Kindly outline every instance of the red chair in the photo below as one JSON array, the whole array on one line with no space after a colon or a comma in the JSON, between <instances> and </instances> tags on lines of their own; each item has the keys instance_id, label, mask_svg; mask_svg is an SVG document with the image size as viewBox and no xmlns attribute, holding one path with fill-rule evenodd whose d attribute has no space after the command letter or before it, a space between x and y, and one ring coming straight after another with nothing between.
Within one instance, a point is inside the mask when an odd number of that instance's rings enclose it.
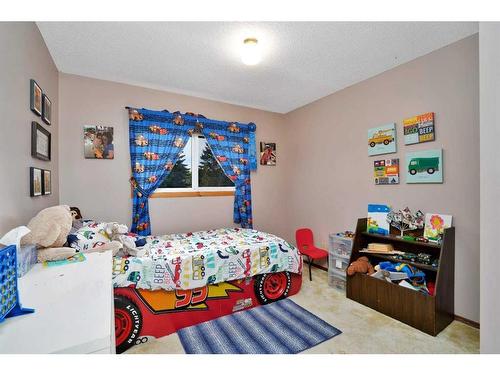
<instances>
[{"instance_id":1,"label":"red chair","mask_svg":"<svg viewBox=\"0 0 500 375\"><path fill-rule=\"evenodd\" d=\"M312 281L311 267L315 259L316 260L323 259L328 257L328 252L323 249L315 247L314 243L313 234L312 230L308 228L301 228L296 231L296 243L300 253L308 257L309 263L308 261L309 267L310 281Z\"/></svg>"}]
</instances>

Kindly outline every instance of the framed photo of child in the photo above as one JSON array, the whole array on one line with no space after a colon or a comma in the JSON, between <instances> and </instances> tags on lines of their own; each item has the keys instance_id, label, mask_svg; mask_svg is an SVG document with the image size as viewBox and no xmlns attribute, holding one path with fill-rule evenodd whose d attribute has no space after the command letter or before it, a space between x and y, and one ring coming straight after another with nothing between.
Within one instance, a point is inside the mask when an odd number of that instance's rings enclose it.
<instances>
[{"instance_id":1,"label":"framed photo of child","mask_svg":"<svg viewBox=\"0 0 500 375\"><path fill-rule=\"evenodd\" d=\"M261 165L270 166L275 166L276 164L276 143L260 142L260 163Z\"/></svg>"},{"instance_id":2,"label":"framed photo of child","mask_svg":"<svg viewBox=\"0 0 500 375\"><path fill-rule=\"evenodd\" d=\"M87 159L114 159L113 129L113 127L101 126L84 126L84 157Z\"/></svg>"}]
</instances>

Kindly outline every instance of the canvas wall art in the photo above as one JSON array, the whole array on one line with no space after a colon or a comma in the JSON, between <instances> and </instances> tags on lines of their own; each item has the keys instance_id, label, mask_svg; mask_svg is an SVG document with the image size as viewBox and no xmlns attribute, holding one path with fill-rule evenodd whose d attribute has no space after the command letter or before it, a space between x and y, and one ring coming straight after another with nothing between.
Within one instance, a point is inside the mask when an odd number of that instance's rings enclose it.
<instances>
[{"instance_id":1,"label":"canvas wall art","mask_svg":"<svg viewBox=\"0 0 500 375\"><path fill-rule=\"evenodd\" d=\"M442 149L437 149L435 150L428 150L409 153L406 154L406 162L405 166L406 172L406 183L443 183L443 166Z\"/></svg>"},{"instance_id":2,"label":"canvas wall art","mask_svg":"<svg viewBox=\"0 0 500 375\"><path fill-rule=\"evenodd\" d=\"M113 127L101 126L84 126L84 156L88 159L114 159L113 129Z\"/></svg>"},{"instance_id":3,"label":"canvas wall art","mask_svg":"<svg viewBox=\"0 0 500 375\"><path fill-rule=\"evenodd\" d=\"M452 224L452 215L432 214L427 213L425 216L424 237L432 242L440 242L445 228L450 228Z\"/></svg>"},{"instance_id":4,"label":"canvas wall art","mask_svg":"<svg viewBox=\"0 0 500 375\"><path fill-rule=\"evenodd\" d=\"M260 142L260 164L262 165L271 166L275 166L276 164L276 143Z\"/></svg>"},{"instance_id":5,"label":"canvas wall art","mask_svg":"<svg viewBox=\"0 0 500 375\"><path fill-rule=\"evenodd\" d=\"M409 145L414 144L431 141L435 141L435 136L434 113L432 112L423 114L402 120L403 122L405 145Z\"/></svg>"},{"instance_id":6,"label":"canvas wall art","mask_svg":"<svg viewBox=\"0 0 500 375\"><path fill-rule=\"evenodd\" d=\"M395 159L390 159L374 160L374 180L376 185L388 185L399 184L399 158L393 158Z\"/></svg>"},{"instance_id":7,"label":"canvas wall art","mask_svg":"<svg viewBox=\"0 0 500 375\"><path fill-rule=\"evenodd\" d=\"M396 153L396 132L395 123L392 123L369 129L368 132L368 152L369 156L391 153Z\"/></svg>"}]
</instances>

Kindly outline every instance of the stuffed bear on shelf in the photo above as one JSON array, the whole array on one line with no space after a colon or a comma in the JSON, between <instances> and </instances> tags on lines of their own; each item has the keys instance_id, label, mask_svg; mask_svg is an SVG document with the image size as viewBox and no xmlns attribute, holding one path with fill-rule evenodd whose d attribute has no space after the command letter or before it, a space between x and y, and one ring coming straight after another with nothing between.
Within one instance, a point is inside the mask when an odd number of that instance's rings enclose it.
<instances>
[{"instance_id":1,"label":"stuffed bear on shelf","mask_svg":"<svg viewBox=\"0 0 500 375\"><path fill-rule=\"evenodd\" d=\"M374 268L367 257L364 256L359 258L355 261L351 263L347 269L347 275L351 276L355 274L356 273L361 273L370 275L374 273L375 272Z\"/></svg>"}]
</instances>

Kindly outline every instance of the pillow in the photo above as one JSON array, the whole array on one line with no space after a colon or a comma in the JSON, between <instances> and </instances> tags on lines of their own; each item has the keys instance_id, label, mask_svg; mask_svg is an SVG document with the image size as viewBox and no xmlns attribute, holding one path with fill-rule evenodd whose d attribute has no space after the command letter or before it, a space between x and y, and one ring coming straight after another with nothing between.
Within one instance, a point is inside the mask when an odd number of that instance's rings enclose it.
<instances>
[{"instance_id":1,"label":"pillow","mask_svg":"<svg viewBox=\"0 0 500 375\"><path fill-rule=\"evenodd\" d=\"M70 234L67 238L68 246L75 249L78 252L85 252L98 246L101 246L106 243L111 241L108 235L105 230L107 223L97 223L93 221L85 221L83 227L77 230Z\"/></svg>"}]
</instances>

